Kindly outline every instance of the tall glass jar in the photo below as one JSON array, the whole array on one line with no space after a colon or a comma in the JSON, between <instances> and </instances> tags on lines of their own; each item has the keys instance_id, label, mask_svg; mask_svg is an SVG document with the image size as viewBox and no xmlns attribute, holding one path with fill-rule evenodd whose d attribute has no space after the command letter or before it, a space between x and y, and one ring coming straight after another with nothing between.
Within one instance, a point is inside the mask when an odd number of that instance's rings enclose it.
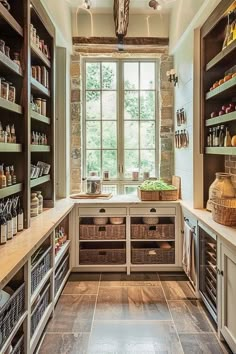
<instances>
[{"instance_id":1,"label":"tall glass jar","mask_svg":"<svg viewBox=\"0 0 236 354\"><path fill-rule=\"evenodd\" d=\"M33 217L37 216L38 214L39 203L39 199L37 197L37 193L33 192L32 194L31 192L31 209L30 216Z\"/></svg>"},{"instance_id":2,"label":"tall glass jar","mask_svg":"<svg viewBox=\"0 0 236 354\"><path fill-rule=\"evenodd\" d=\"M43 211L43 199L42 192L40 191L35 192L37 193L37 197L39 202L38 209L38 214L41 214Z\"/></svg>"},{"instance_id":3,"label":"tall glass jar","mask_svg":"<svg viewBox=\"0 0 236 354\"><path fill-rule=\"evenodd\" d=\"M235 197L235 190L231 180L231 175L227 173L224 173L219 172L215 173L216 177L214 181L210 186L209 191L209 198L207 202L207 210L212 211L212 200L216 198L222 198L220 199L227 198L231 198Z\"/></svg>"}]
</instances>

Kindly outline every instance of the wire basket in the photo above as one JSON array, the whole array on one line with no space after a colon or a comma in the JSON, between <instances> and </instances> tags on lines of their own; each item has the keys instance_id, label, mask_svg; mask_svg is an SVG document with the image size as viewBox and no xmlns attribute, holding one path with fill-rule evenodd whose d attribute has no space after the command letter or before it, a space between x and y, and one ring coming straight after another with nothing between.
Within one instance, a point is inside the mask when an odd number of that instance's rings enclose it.
<instances>
[{"instance_id":1,"label":"wire basket","mask_svg":"<svg viewBox=\"0 0 236 354\"><path fill-rule=\"evenodd\" d=\"M56 271L55 278L55 295L56 295L65 277L69 270L69 254L67 254L67 255L60 265L59 266Z\"/></svg>"},{"instance_id":2,"label":"wire basket","mask_svg":"<svg viewBox=\"0 0 236 354\"><path fill-rule=\"evenodd\" d=\"M42 255L36 261L32 267L31 274L31 294L33 294L33 293L38 286L41 281L44 277L51 267L51 253L50 255L51 245L50 247L46 249Z\"/></svg>"},{"instance_id":3,"label":"wire basket","mask_svg":"<svg viewBox=\"0 0 236 354\"><path fill-rule=\"evenodd\" d=\"M228 226L235 226L236 224L236 198L233 198L229 199L213 199L212 202L212 217L214 221L220 224Z\"/></svg>"},{"instance_id":4,"label":"wire basket","mask_svg":"<svg viewBox=\"0 0 236 354\"><path fill-rule=\"evenodd\" d=\"M40 299L37 304L32 313L31 318L31 337L32 337L39 324L39 323L45 312L45 311L49 304L50 296L50 285L49 283L43 292L40 297Z\"/></svg>"}]
</instances>

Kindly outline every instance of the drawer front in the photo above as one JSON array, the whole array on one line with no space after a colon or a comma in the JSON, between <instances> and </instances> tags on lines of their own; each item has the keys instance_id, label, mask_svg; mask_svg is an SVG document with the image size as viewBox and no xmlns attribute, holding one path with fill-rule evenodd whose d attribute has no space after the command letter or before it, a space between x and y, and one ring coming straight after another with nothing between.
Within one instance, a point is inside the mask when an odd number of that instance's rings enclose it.
<instances>
[{"instance_id":1,"label":"drawer front","mask_svg":"<svg viewBox=\"0 0 236 354\"><path fill-rule=\"evenodd\" d=\"M156 215L167 215L167 216L176 214L176 209L172 207L148 207L142 208L138 207L136 208L130 208L130 215L136 215L140 216L149 215L151 216Z\"/></svg>"},{"instance_id":2,"label":"drawer front","mask_svg":"<svg viewBox=\"0 0 236 354\"><path fill-rule=\"evenodd\" d=\"M79 208L79 215L82 216L97 216L112 215L110 216L117 215L121 215L125 216L126 214L126 208L121 208L103 207L89 207L85 208Z\"/></svg>"}]
</instances>

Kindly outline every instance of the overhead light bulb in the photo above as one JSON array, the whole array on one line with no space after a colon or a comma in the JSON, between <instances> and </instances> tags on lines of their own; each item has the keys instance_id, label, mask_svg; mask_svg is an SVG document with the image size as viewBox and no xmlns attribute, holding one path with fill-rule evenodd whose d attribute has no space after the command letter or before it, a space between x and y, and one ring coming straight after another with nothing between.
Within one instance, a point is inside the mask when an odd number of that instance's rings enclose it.
<instances>
[{"instance_id":1,"label":"overhead light bulb","mask_svg":"<svg viewBox=\"0 0 236 354\"><path fill-rule=\"evenodd\" d=\"M157 11L159 11L163 8L162 7L159 3L156 8Z\"/></svg>"}]
</instances>

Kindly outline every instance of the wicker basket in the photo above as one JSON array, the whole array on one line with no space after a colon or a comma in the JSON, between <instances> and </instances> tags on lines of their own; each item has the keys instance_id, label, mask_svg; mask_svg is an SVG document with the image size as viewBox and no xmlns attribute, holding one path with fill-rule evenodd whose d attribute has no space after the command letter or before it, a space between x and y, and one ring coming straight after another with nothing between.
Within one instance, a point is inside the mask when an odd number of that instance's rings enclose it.
<instances>
[{"instance_id":1,"label":"wicker basket","mask_svg":"<svg viewBox=\"0 0 236 354\"><path fill-rule=\"evenodd\" d=\"M22 335L16 343L17 344L13 345L13 352L12 350L11 354L24 354L24 335Z\"/></svg>"},{"instance_id":2,"label":"wicker basket","mask_svg":"<svg viewBox=\"0 0 236 354\"><path fill-rule=\"evenodd\" d=\"M138 196L140 200L145 201L176 201L178 198L178 191L177 189L173 190L154 191L142 191L138 186Z\"/></svg>"},{"instance_id":3,"label":"wicker basket","mask_svg":"<svg viewBox=\"0 0 236 354\"><path fill-rule=\"evenodd\" d=\"M33 293L39 284L51 267L51 254L50 256L51 245L50 247L45 250L45 251L39 258L33 266L31 272L31 293Z\"/></svg>"},{"instance_id":4,"label":"wicker basket","mask_svg":"<svg viewBox=\"0 0 236 354\"><path fill-rule=\"evenodd\" d=\"M10 282L9 286L16 291L13 294L5 304L0 310L0 351L1 353L1 349L5 342L7 340L19 319L21 317L25 310L25 285L24 283L19 286L19 283L15 283L11 284Z\"/></svg>"},{"instance_id":5,"label":"wicker basket","mask_svg":"<svg viewBox=\"0 0 236 354\"><path fill-rule=\"evenodd\" d=\"M149 239L166 240L171 239L171 240L175 239L175 229L174 224L159 224L155 225L135 224L131 224L131 239Z\"/></svg>"},{"instance_id":6,"label":"wicker basket","mask_svg":"<svg viewBox=\"0 0 236 354\"><path fill-rule=\"evenodd\" d=\"M175 262L175 248L168 249L158 248L157 244L155 243L139 243L139 245L133 246L132 245L131 258L132 264L174 264Z\"/></svg>"},{"instance_id":7,"label":"wicker basket","mask_svg":"<svg viewBox=\"0 0 236 354\"><path fill-rule=\"evenodd\" d=\"M236 224L236 198L231 198L233 199L216 199L212 200L212 217L215 222L228 226L235 226Z\"/></svg>"},{"instance_id":8,"label":"wicker basket","mask_svg":"<svg viewBox=\"0 0 236 354\"><path fill-rule=\"evenodd\" d=\"M31 338L35 332L40 321L45 311L49 304L50 296L50 285L49 283L41 295L40 299L37 304L32 313L31 318Z\"/></svg>"},{"instance_id":9,"label":"wicker basket","mask_svg":"<svg viewBox=\"0 0 236 354\"><path fill-rule=\"evenodd\" d=\"M112 225L107 225L100 226L92 225L80 225L80 239L83 240L91 240L114 239L118 240L119 239L125 239L126 237L126 226L125 224L119 225Z\"/></svg>"},{"instance_id":10,"label":"wicker basket","mask_svg":"<svg viewBox=\"0 0 236 354\"><path fill-rule=\"evenodd\" d=\"M80 258L80 264L89 264L87 265L95 264L99 265L108 264L106 265L113 264L125 264L126 262L126 255L125 244L121 244L116 242L115 244L101 243L95 245L91 243L86 245L82 244L81 243L79 256Z\"/></svg>"},{"instance_id":11,"label":"wicker basket","mask_svg":"<svg viewBox=\"0 0 236 354\"><path fill-rule=\"evenodd\" d=\"M69 270L69 255L68 253L62 262L59 266L56 271L55 278L55 295L56 295L63 281Z\"/></svg>"}]
</instances>

